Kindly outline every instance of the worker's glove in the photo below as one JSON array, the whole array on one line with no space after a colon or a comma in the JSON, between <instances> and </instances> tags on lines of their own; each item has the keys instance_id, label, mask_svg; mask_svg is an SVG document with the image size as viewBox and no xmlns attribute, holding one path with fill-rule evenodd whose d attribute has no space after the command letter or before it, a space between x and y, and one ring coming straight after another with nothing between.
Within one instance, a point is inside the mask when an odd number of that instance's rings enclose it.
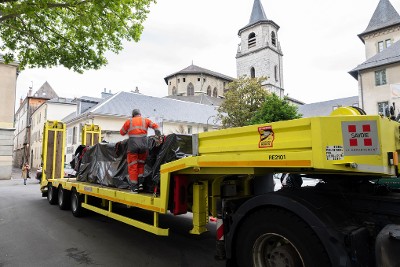
<instances>
[{"instance_id":1,"label":"worker's glove","mask_svg":"<svg viewBox=\"0 0 400 267\"><path fill-rule=\"evenodd\" d=\"M155 135L158 137L162 135L161 134L160 130L156 129L153 131L155 131Z\"/></svg>"}]
</instances>

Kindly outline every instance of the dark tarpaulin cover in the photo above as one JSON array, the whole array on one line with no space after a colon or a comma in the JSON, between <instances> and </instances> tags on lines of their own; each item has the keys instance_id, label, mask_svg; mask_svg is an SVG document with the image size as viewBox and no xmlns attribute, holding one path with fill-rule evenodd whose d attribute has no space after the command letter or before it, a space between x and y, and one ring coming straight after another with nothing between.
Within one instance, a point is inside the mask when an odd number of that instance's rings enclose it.
<instances>
[{"instance_id":1,"label":"dark tarpaulin cover","mask_svg":"<svg viewBox=\"0 0 400 267\"><path fill-rule=\"evenodd\" d=\"M121 188L129 188L130 184L129 175L128 175L126 158L127 154L127 138L126 140L116 143L99 143L85 150L80 147L80 151L75 154L84 153L80 163L75 164L75 169L78 169L77 181L81 181L99 184L106 186ZM190 155L192 152L192 145L191 136L175 134L171 134L164 137L161 145L158 145L154 136L148 138L149 153L146 160L145 169L142 182L145 187L145 191L151 192L159 185L160 173L160 166L165 163Z\"/></svg>"}]
</instances>

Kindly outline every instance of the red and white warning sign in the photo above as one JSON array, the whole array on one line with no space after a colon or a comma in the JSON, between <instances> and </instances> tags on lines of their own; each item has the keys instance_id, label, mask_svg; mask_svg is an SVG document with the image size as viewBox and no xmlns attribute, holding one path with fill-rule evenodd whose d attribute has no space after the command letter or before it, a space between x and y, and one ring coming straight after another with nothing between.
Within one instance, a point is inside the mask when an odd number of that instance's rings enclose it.
<instances>
[{"instance_id":1,"label":"red and white warning sign","mask_svg":"<svg viewBox=\"0 0 400 267\"><path fill-rule=\"evenodd\" d=\"M353 122L342 122L342 130L344 153L346 155L375 155L380 154L380 149L378 141L377 121L355 121Z\"/></svg>"}]
</instances>

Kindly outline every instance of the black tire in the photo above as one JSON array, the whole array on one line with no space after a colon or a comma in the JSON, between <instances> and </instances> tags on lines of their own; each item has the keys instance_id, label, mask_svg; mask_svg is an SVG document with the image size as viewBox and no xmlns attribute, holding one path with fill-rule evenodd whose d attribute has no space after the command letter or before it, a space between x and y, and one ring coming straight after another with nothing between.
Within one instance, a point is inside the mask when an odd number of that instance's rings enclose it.
<instances>
[{"instance_id":1,"label":"black tire","mask_svg":"<svg viewBox=\"0 0 400 267\"><path fill-rule=\"evenodd\" d=\"M287 266L290 267L320 267L331 266L329 258L320 240L309 226L302 220L294 214L279 208L268 208L254 212L247 218L239 230L235 248L236 260L239 267Z\"/></svg>"},{"instance_id":2,"label":"black tire","mask_svg":"<svg viewBox=\"0 0 400 267\"><path fill-rule=\"evenodd\" d=\"M59 186L58 191L58 205L61 210L65 210L69 209L71 202L70 197L70 193L69 191L62 188L62 186Z\"/></svg>"},{"instance_id":3,"label":"black tire","mask_svg":"<svg viewBox=\"0 0 400 267\"><path fill-rule=\"evenodd\" d=\"M82 217L84 214L85 209L81 207L83 196L79 194L76 190L77 189L73 189L71 193L71 208L72 214L76 217Z\"/></svg>"},{"instance_id":4,"label":"black tire","mask_svg":"<svg viewBox=\"0 0 400 267\"><path fill-rule=\"evenodd\" d=\"M58 193L57 192L57 188L53 187L51 183L50 182L47 186L48 188L47 197L48 201L51 205L55 205L57 202L57 197Z\"/></svg>"}]
</instances>

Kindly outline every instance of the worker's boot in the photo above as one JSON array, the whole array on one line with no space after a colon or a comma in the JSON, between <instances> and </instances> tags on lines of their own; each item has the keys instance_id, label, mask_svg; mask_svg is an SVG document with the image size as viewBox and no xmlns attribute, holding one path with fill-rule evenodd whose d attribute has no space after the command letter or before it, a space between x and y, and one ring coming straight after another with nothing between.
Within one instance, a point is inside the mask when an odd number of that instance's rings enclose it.
<instances>
[{"instance_id":1,"label":"worker's boot","mask_svg":"<svg viewBox=\"0 0 400 267\"><path fill-rule=\"evenodd\" d=\"M139 186L137 182L135 181L131 181L131 191L134 193L139 193Z\"/></svg>"}]
</instances>

